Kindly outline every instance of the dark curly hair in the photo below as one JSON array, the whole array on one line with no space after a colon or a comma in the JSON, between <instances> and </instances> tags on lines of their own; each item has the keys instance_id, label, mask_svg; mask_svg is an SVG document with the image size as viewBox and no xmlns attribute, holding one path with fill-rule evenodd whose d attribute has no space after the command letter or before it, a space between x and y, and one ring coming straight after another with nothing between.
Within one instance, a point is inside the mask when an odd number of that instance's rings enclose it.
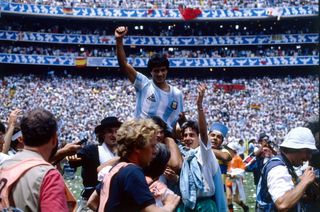
<instances>
[{"instance_id":1,"label":"dark curly hair","mask_svg":"<svg viewBox=\"0 0 320 212\"><path fill-rule=\"evenodd\" d=\"M35 146L40 146L49 142L52 137L57 131L57 123L52 113L44 109L34 109L30 111L22 118L20 126L25 145L30 146L37 147Z\"/></svg>"},{"instance_id":2,"label":"dark curly hair","mask_svg":"<svg viewBox=\"0 0 320 212\"><path fill-rule=\"evenodd\" d=\"M181 127L181 133L183 134L186 129L189 128L193 129L196 133L198 136L199 134L199 129L198 122L190 120L189 120L185 122L184 122Z\"/></svg>"},{"instance_id":3,"label":"dark curly hair","mask_svg":"<svg viewBox=\"0 0 320 212\"><path fill-rule=\"evenodd\" d=\"M165 55L158 54L154 54L149 60L147 66L149 72L150 72L154 69L153 68L164 66L169 70L169 61Z\"/></svg>"}]
</instances>

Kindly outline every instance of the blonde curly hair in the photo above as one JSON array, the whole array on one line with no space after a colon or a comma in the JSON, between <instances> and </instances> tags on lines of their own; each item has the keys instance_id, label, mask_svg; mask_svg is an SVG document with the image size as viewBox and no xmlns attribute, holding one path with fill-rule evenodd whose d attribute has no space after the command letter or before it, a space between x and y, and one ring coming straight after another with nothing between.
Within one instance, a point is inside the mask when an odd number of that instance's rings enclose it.
<instances>
[{"instance_id":1,"label":"blonde curly hair","mask_svg":"<svg viewBox=\"0 0 320 212\"><path fill-rule=\"evenodd\" d=\"M152 137L153 136L160 130L158 126L151 120L153 119L133 119L127 121L123 123L119 129L118 129L116 138L117 140L118 145L117 152L121 159L122 158L128 159L128 156L132 153L135 148L144 148L149 142Z\"/></svg>"}]
</instances>

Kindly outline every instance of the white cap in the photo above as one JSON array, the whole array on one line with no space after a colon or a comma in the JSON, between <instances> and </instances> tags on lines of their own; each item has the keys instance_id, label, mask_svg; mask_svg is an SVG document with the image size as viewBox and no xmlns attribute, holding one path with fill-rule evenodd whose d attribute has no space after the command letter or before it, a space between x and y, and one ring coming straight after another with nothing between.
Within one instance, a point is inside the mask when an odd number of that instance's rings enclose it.
<instances>
[{"instance_id":1,"label":"white cap","mask_svg":"<svg viewBox=\"0 0 320 212\"><path fill-rule=\"evenodd\" d=\"M316 150L315 141L314 137L310 129L303 127L298 127L289 131L289 133L285 136L284 140L280 146L281 147L285 147L295 149L305 149L303 148L309 149Z\"/></svg>"},{"instance_id":2,"label":"white cap","mask_svg":"<svg viewBox=\"0 0 320 212\"><path fill-rule=\"evenodd\" d=\"M237 152L238 148L239 148L237 143L233 142L231 142L227 144L227 147L231 149L232 149L232 150Z\"/></svg>"}]
</instances>

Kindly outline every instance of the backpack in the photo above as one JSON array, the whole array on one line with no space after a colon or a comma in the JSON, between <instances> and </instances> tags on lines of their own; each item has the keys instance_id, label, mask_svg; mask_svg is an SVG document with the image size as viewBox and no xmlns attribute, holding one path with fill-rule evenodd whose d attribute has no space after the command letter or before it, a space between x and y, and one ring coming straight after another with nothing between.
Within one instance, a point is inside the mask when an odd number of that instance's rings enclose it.
<instances>
[{"instance_id":1,"label":"backpack","mask_svg":"<svg viewBox=\"0 0 320 212\"><path fill-rule=\"evenodd\" d=\"M18 180L23 175L29 170L34 167L41 165L53 166L51 164L40 159L36 158L28 158L28 159L20 161L19 163L16 163L7 167L3 167L1 170L0 177L0 211L10 210L14 209L19 211L19 209L15 209L11 207L10 207L13 203L10 197L10 194L13 187ZM65 189L67 200L68 205L70 211L75 211L76 207L76 201L74 197L70 191L65 184Z\"/></svg>"}]
</instances>

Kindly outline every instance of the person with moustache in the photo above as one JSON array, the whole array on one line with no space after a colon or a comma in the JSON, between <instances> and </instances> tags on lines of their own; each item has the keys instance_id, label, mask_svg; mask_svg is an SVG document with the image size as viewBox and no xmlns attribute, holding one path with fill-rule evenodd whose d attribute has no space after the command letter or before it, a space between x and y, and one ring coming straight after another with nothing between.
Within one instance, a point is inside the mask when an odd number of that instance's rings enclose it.
<instances>
[{"instance_id":1,"label":"person with moustache","mask_svg":"<svg viewBox=\"0 0 320 212\"><path fill-rule=\"evenodd\" d=\"M58 148L57 121L50 112L43 109L34 109L29 112L22 118L20 126L23 138L24 146L23 150L19 152L7 160L2 163L0 170L0 189L1 193L0 204L0 210L2 211L6 209L13 210L10 206L13 206L23 211L68 211L74 209L76 204L75 200L65 185L61 175L49 162L57 152ZM68 207L67 197L72 206L72 209Z\"/></svg>"},{"instance_id":2,"label":"person with moustache","mask_svg":"<svg viewBox=\"0 0 320 212\"><path fill-rule=\"evenodd\" d=\"M229 150L223 147L222 145L226 137L228 132L228 128L224 124L217 122L215 122L211 124L210 130L208 136L208 138L212 145L212 150L214 153L218 161L221 171L222 180L225 192L226 192L225 181L226 183L226 176L228 168L228 164L232 159L232 155Z\"/></svg>"},{"instance_id":3,"label":"person with moustache","mask_svg":"<svg viewBox=\"0 0 320 212\"><path fill-rule=\"evenodd\" d=\"M298 167L304 164L302 163L310 160L312 151L316 149L314 137L310 129L303 127L297 127L290 130L286 136L280 146L280 154L269 160L263 168L257 191L257 207L256 211L260 212L273 211L304 211L304 205L300 203L307 189L315 180L315 174L312 167L307 167L303 174L299 178L297 175L293 167Z\"/></svg>"},{"instance_id":4,"label":"person with moustache","mask_svg":"<svg viewBox=\"0 0 320 212\"><path fill-rule=\"evenodd\" d=\"M115 157L116 155L115 151L117 146L116 137L117 130L118 130L122 123L115 117L107 117L101 121L100 125L97 126L94 131L98 139L99 145L93 144L87 145L80 149L76 155L67 157L70 167L74 168L82 166L81 176L83 180L83 185L84 187L81 193L81 200L79 206L78 211L88 210L87 206L87 201L95 189L99 182L97 174L97 168L102 164Z\"/></svg>"},{"instance_id":5,"label":"person with moustache","mask_svg":"<svg viewBox=\"0 0 320 212\"><path fill-rule=\"evenodd\" d=\"M135 118L149 118L152 116L158 116L167 123L170 131L175 128L175 126L179 117L179 114L183 112L183 96L181 90L169 84L166 80L169 69L169 60L164 55L154 54L148 62L147 67L153 79L151 80L141 73L136 71L127 61L122 40L128 31L127 27L122 26L115 29L116 49L119 67L127 76L130 82L134 85L136 92L136 99Z\"/></svg>"}]
</instances>

